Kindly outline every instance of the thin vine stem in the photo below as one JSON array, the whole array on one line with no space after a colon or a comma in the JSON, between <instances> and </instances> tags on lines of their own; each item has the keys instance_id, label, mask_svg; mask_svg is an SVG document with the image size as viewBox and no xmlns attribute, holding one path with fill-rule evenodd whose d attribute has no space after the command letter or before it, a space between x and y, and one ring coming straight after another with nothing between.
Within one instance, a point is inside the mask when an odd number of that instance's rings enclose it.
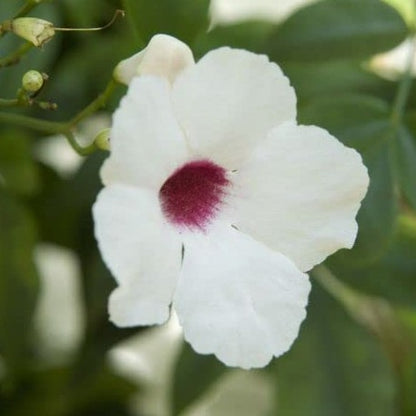
<instances>
[{"instance_id":1,"label":"thin vine stem","mask_svg":"<svg viewBox=\"0 0 416 416\"><path fill-rule=\"evenodd\" d=\"M69 129L73 127L81 121L96 111L105 106L108 100L113 93L117 85L117 84L112 78L107 85L104 91L100 94L86 107L76 115L68 122L66 124Z\"/></svg>"},{"instance_id":2,"label":"thin vine stem","mask_svg":"<svg viewBox=\"0 0 416 416\"><path fill-rule=\"evenodd\" d=\"M42 120L18 114L11 113L7 112L0 112L0 122L2 122L28 128L33 130L50 134L63 134L65 130L63 123L59 122L53 122L45 120Z\"/></svg>"},{"instance_id":3,"label":"thin vine stem","mask_svg":"<svg viewBox=\"0 0 416 416\"><path fill-rule=\"evenodd\" d=\"M25 4L21 7L14 17L14 19L25 16L26 15L32 11L32 9L33 9L41 3L44 1L42 0L27 0Z\"/></svg>"},{"instance_id":4,"label":"thin vine stem","mask_svg":"<svg viewBox=\"0 0 416 416\"><path fill-rule=\"evenodd\" d=\"M407 103L409 96L412 83L412 71L416 55L416 0L413 0L412 5L412 22L410 26L410 33L408 40L411 45L406 64L405 71L403 75L396 94L393 104L391 116L391 120L394 128L397 131L402 125Z\"/></svg>"},{"instance_id":5,"label":"thin vine stem","mask_svg":"<svg viewBox=\"0 0 416 416\"><path fill-rule=\"evenodd\" d=\"M84 146L79 145L75 138L74 134L70 131L67 131L63 133L71 147L81 156L87 156L93 153L98 149L94 142L93 141L90 145Z\"/></svg>"},{"instance_id":6,"label":"thin vine stem","mask_svg":"<svg viewBox=\"0 0 416 416\"><path fill-rule=\"evenodd\" d=\"M29 42L27 42L22 44L19 48L8 55L2 58L0 58L0 68L9 66L18 63L22 56L26 54L29 50L31 50L34 45Z\"/></svg>"},{"instance_id":7,"label":"thin vine stem","mask_svg":"<svg viewBox=\"0 0 416 416\"><path fill-rule=\"evenodd\" d=\"M86 118L102 107L104 107L110 97L113 93L117 85L115 81L111 80L103 92L86 107L71 119L65 122L56 122L44 120L18 114L6 112L0 112L0 122L2 122L17 125L35 130L41 132L49 134L63 134L75 152L82 156L88 155L99 149L97 147L94 142L86 146L82 146L78 144L73 133L73 130L79 122Z\"/></svg>"},{"instance_id":8,"label":"thin vine stem","mask_svg":"<svg viewBox=\"0 0 416 416\"><path fill-rule=\"evenodd\" d=\"M19 105L19 101L17 98L13 99L4 99L0 98L0 108L8 107L12 107L17 106Z\"/></svg>"},{"instance_id":9,"label":"thin vine stem","mask_svg":"<svg viewBox=\"0 0 416 416\"><path fill-rule=\"evenodd\" d=\"M416 38L414 34L408 39L411 43L411 47L406 64L406 68L398 88L396 96L393 104L391 116L391 120L393 124L398 129L402 123L406 106L408 100L413 79L412 78L412 72L413 64L416 54Z\"/></svg>"}]
</instances>

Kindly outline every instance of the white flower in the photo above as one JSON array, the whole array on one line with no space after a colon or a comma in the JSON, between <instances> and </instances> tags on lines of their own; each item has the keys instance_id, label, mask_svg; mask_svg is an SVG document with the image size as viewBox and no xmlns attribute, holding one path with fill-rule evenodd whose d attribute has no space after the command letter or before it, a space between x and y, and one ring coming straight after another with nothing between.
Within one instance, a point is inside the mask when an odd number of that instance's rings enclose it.
<instances>
[{"instance_id":1,"label":"white flower","mask_svg":"<svg viewBox=\"0 0 416 416\"><path fill-rule=\"evenodd\" d=\"M242 0L211 0L210 6L211 16L211 20L213 24L230 24L252 19L253 20L281 21L301 7L305 6L315 0Z\"/></svg>"},{"instance_id":2,"label":"white flower","mask_svg":"<svg viewBox=\"0 0 416 416\"><path fill-rule=\"evenodd\" d=\"M119 284L109 300L110 319L118 326L161 324L169 318L171 304L176 311L186 339L196 351L204 354L213 353L227 365L248 368L265 366L272 358L288 350L296 337L304 317L310 286L306 272L336 250L353 245L357 231L355 217L368 185L368 174L357 151L347 148L322 128L296 125L296 99L294 91L278 66L265 57L242 50L220 48L209 53L196 64L188 66L171 84L164 78L153 76L135 77L114 116L111 137L111 154L103 166L102 177L105 184L93 208L96 237L104 259Z\"/></svg>"},{"instance_id":3,"label":"white flower","mask_svg":"<svg viewBox=\"0 0 416 416\"><path fill-rule=\"evenodd\" d=\"M171 36L162 34L154 35L145 49L122 61L117 65L114 71L114 78L119 82L128 85L135 76L140 75L156 75L167 78L171 83L185 67L195 63L192 52L186 44Z\"/></svg>"},{"instance_id":4,"label":"white flower","mask_svg":"<svg viewBox=\"0 0 416 416\"><path fill-rule=\"evenodd\" d=\"M383 77L394 80L398 80L406 70L409 63L409 57L413 56L414 41L408 39L393 49L383 53L374 56L370 62L370 68L378 74ZM416 74L416 58L413 58L411 64L411 73L414 77Z\"/></svg>"}]
</instances>

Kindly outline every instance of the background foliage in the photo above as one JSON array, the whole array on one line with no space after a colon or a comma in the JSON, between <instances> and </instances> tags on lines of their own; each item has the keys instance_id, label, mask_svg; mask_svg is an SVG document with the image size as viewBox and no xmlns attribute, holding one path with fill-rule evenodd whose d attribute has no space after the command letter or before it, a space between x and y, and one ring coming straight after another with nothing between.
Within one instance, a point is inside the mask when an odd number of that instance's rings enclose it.
<instances>
[{"instance_id":1,"label":"background foliage","mask_svg":"<svg viewBox=\"0 0 416 416\"><path fill-rule=\"evenodd\" d=\"M124 8L128 16L104 32L59 34L40 50L34 48L16 65L0 69L0 98L13 98L27 69L44 71L51 77L41 95L59 104L56 113L32 108L12 111L50 120L68 120L97 96L104 88L117 62L144 47L154 33L169 33L189 43L198 58L214 47L228 45L265 53L282 67L297 92L299 122L323 126L346 144L361 152L372 181L358 218L360 229L354 249L339 251L312 273L313 287L307 318L292 350L255 375L266 381L273 394L266 411L259 406L254 414L291 416L416 415L416 87L411 85L411 70L386 78L379 75L371 64L373 56L396 46L414 34L412 1L390 0L388 4L380 0L323 0L304 6L279 23L256 20L209 28L209 0L114 0L57 0L43 2L29 13L66 27L91 27L105 24L116 8ZM145 383L138 383L116 371L107 357L109 349L136 333L148 334L144 329L120 330L108 322L106 308L108 295L115 283L101 261L93 236L91 206L100 188L98 170L105 156L104 151L90 155L74 173L66 176L40 158L45 134L5 121L0 122L0 344L0 414L7 416L118 416L136 414L144 397ZM78 260L81 272L81 295L86 325L79 345L64 359L57 360L53 354L42 355L34 319L43 289L39 266L33 261L33 250L45 241L72 250ZM231 371L212 357L197 355L186 344L173 364L175 369L167 382L171 393L171 408L174 415L184 414ZM10 18L25 3L13 0L0 1L0 21ZM0 59L16 49L23 42L11 34L0 39ZM119 87L105 110L114 110L124 89ZM50 312L60 318L59 307ZM68 325L63 314L61 327Z\"/></svg>"}]
</instances>

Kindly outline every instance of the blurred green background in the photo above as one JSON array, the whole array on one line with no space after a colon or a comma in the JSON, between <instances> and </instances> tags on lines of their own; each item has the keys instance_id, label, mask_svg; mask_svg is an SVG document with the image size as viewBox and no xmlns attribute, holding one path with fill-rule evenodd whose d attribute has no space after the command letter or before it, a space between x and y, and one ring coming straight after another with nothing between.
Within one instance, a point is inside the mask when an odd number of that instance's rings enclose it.
<instances>
[{"instance_id":1,"label":"blurred green background","mask_svg":"<svg viewBox=\"0 0 416 416\"><path fill-rule=\"evenodd\" d=\"M301 123L320 125L362 154L372 181L358 218L360 229L355 248L341 251L325 261L325 267L312 272L313 286L307 318L291 351L262 370L248 372L226 368L211 356L196 355L181 339L180 329L174 321L161 328L122 330L107 322L107 298L115 283L102 262L94 240L91 207L100 188L98 170L106 155L101 151L81 160L60 136L51 137L12 123L0 122L0 416L166 416L170 415L197 416L362 416L416 415L416 85L410 83L416 71L411 49L416 17L414 0L214 0L110 0L59 0L42 2L29 13L64 27L92 27L106 24L116 9L123 8L128 14L104 32L60 33L41 49L33 49L15 66L0 68L0 98L14 98L23 74L31 68L48 73L50 78L41 96L58 104L58 111L0 109L50 120L68 120L96 97L104 88L116 63L143 48L154 33L169 33L188 43L198 58L211 49L225 44L267 54L284 69L298 95L298 118ZM78 126L78 140L88 140L110 123L111 114L125 90L120 86L106 108ZM0 22L15 15L25 1L0 0ZM12 34L0 38L0 59L17 49L23 42Z\"/></svg>"}]
</instances>

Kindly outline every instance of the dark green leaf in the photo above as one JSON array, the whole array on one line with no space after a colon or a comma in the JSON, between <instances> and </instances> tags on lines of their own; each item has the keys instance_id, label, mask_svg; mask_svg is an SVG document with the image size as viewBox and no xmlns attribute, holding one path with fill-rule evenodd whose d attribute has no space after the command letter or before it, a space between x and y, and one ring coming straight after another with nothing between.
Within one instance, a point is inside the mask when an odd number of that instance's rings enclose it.
<instances>
[{"instance_id":1,"label":"dark green leaf","mask_svg":"<svg viewBox=\"0 0 416 416\"><path fill-rule=\"evenodd\" d=\"M123 3L135 31L141 40L147 43L154 34L160 33L164 33L172 35L190 44L200 32L207 30L208 26L208 14L209 0L124 0Z\"/></svg>"},{"instance_id":2,"label":"dark green leaf","mask_svg":"<svg viewBox=\"0 0 416 416\"><path fill-rule=\"evenodd\" d=\"M38 279L33 260L33 250L36 236L34 224L30 215L24 208L4 192L0 190L0 317L0 355L5 358L11 369L20 368L25 362L26 355L30 333L33 313L38 289Z\"/></svg>"},{"instance_id":3,"label":"dark green leaf","mask_svg":"<svg viewBox=\"0 0 416 416\"><path fill-rule=\"evenodd\" d=\"M212 355L201 355L192 350L189 344L185 343L183 349L176 366L175 374L173 384L173 414L178 415L196 400L216 382L228 369Z\"/></svg>"},{"instance_id":4,"label":"dark green leaf","mask_svg":"<svg viewBox=\"0 0 416 416\"><path fill-rule=\"evenodd\" d=\"M337 255L333 256L327 261L330 268L338 277L352 285L354 287L368 294L383 297L395 303L415 307L416 279L416 221L410 217L401 217L398 222L398 229L390 248L382 258L376 263L369 265L345 264Z\"/></svg>"},{"instance_id":5,"label":"dark green leaf","mask_svg":"<svg viewBox=\"0 0 416 416\"><path fill-rule=\"evenodd\" d=\"M394 381L392 372L381 348L370 335L347 316L342 308L315 284L308 309L308 315L299 336L291 350L274 363L277 376L277 410L272 414L290 416L346 416L355 415L378 416L390 416L395 414L394 391Z\"/></svg>"},{"instance_id":6,"label":"dark green leaf","mask_svg":"<svg viewBox=\"0 0 416 416\"><path fill-rule=\"evenodd\" d=\"M51 242L69 247L78 251L80 246L85 247L87 255L95 248L92 229L91 207L102 185L99 176L99 169L106 155L102 153L97 153L88 158L72 178L65 180L61 178L51 169L43 166L41 170L42 192L33 200L33 205L40 227L41 234L43 239Z\"/></svg>"},{"instance_id":7,"label":"dark green leaf","mask_svg":"<svg viewBox=\"0 0 416 416\"><path fill-rule=\"evenodd\" d=\"M336 255L347 261L362 263L374 261L386 251L393 237L396 222L397 208L393 170L390 158L389 145L394 136L394 132L389 119L389 106L381 100L369 96L353 95L337 97L332 97L314 101L300 109L299 117L302 122L308 124L316 124L325 128L348 146L356 148L361 154L369 172L370 180L370 186L358 215L359 230L357 240L352 250L342 250Z\"/></svg>"},{"instance_id":8,"label":"dark green leaf","mask_svg":"<svg viewBox=\"0 0 416 416\"><path fill-rule=\"evenodd\" d=\"M370 72L363 67L361 63L352 61L331 61L322 63L296 62L284 62L281 64L283 71L290 81L296 91L298 101L301 105L308 100L315 98L330 97L334 98L335 95L348 93L367 94L373 95L390 100L396 89L395 83L381 78Z\"/></svg>"},{"instance_id":9,"label":"dark green leaf","mask_svg":"<svg viewBox=\"0 0 416 416\"><path fill-rule=\"evenodd\" d=\"M39 188L39 176L36 164L33 162L29 140L18 130L11 130L0 133L0 179L3 183L6 189L10 190L19 194L31 194Z\"/></svg>"},{"instance_id":10,"label":"dark green leaf","mask_svg":"<svg viewBox=\"0 0 416 416\"><path fill-rule=\"evenodd\" d=\"M107 307L110 294L116 285L115 281L108 270L103 263L97 250L95 241L92 240L92 229L87 240L89 245L93 247L91 252L84 249L81 251L83 267L83 275L84 295L86 302L86 315L87 324L85 340L79 357L74 367L74 377L84 383L97 372L106 360L108 350L117 343L133 335L137 335L144 327L119 328L109 321Z\"/></svg>"},{"instance_id":11,"label":"dark green leaf","mask_svg":"<svg viewBox=\"0 0 416 416\"><path fill-rule=\"evenodd\" d=\"M369 171L370 179L370 185L367 194L357 217L359 228L357 239L353 249L348 251L344 250L339 253L346 260L352 260L359 263L371 262L379 258L388 248L392 240L395 229L398 206L396 198L394 178L387 146L383 144L367 150L363 155L364 161Z\"/></svg>"},{"instance_id":12,"label":"dark green leaf","mask_svg":"<svg viewBox=\"0 0 416 416\"><path fill-rule=\"evenodd\" d=\"M56 416L60 415L71 416L128 416L128 400L138 389L131 383L114 374L104 365L95 378L87 383L72 383L71 378L71 368L39 369L27 375L18 388L6 396L0 404L3 413L8 416L24 416L29 415Z\"/></svg>"},{"instance_id":13,"label":"dark green leaf","mask_svg":"<svg viewBox=\"0 0 416 416\"><path fill-rule=\"evenodd\" d=\"M404 398L401 403L403 411L402 414L411 415L416 414L416 397L414 393L416 390L416 311L414 307L400 310L399 315L403 324L407 330L409 335L410 341L409 361L406 364L404 375L404 385L402 386Z\"/></svg>"},{"instance_id":14,"label":"dark green leaf","mask_svg":"<svg viewBox=\"0 0 416 416\"><path fill-rule=\"evenodd\" d=\"M382 100L371 96L359 94L344 94L342 95L330 96L322 98L318 97L299 109L299 121L303 124L315 124L325 128L348 146L356 149L362 153L385 140L385 132L390 130L390 109L388 104Z\"/></svg>"},{"instance_id":15,"label":"dark green leaf","mask_svg":"<svg viewBox=\"0 0 416 416\"><path fill-rule=\"evenodd\" d=\"M202 55L213 49L223 46L227 46L237 48L243 48L255 52L262 53L265 49L265 43L267 38L275 26L271 23L259 21L249 21L225 26L218 26L206 33L201 34L196 41L194 49L197 53L197 55Z\"/></svg>"},{"instance_id":16,"label":"dark green leaf","mask_svg":"<svg viewBox=\"0 0 416 416\"><path fill-rule=\"evenodd\" d=\"M349 0L323 0L301 9L295 13L279 26L270 38L268 48L269 53L278 61L292 60L297 61L315 61L319 60L364 58L369 56L392 48L404 40L407 34L407 27L400 15L392 8L382 1L378 0L363 0L356 2Z\"/></svg>"}]
</instances>

